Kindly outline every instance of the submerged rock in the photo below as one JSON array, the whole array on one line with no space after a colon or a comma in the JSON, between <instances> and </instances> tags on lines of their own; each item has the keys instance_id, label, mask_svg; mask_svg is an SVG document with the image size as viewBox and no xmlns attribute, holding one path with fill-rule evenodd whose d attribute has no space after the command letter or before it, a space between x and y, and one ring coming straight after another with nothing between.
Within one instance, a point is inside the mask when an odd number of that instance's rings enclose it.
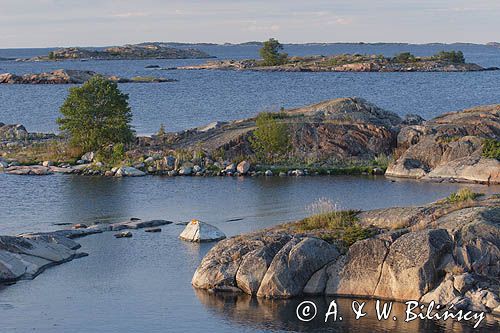
<instances>
[{"instance_id":1,"label":"submerged rock","mask_svg":"<svg viewBox=\"0 0 500 333\"><path fill-rule=\"evenodd\" d=\"M212 225L196 220L191 220L191 222L187 224L185 228L179 237L180 239L192 242L208 242L221 240L226 238L225 234L216 227Z\"/></svg>"}]
</instances>

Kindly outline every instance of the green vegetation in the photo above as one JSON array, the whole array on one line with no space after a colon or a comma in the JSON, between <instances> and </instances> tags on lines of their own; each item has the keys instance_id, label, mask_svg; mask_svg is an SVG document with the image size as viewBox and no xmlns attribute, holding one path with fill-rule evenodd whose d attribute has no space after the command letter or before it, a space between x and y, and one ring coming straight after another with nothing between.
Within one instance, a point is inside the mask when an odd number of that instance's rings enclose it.
<instances>
[{"instance_id":1,"label":"green vegetation","mask_svg":"<svg viewBox=\"0 0 500 333\"><path fill-rule=\"evenodd\" d=\"M482 156L487 158L491 158L495 159L500 160L500 141L495 139L484 139L482 143Z\"/></svg>"},{"instance_id":2,"label":"green vegetation","mask_svg":"<svg viewBox=\"0 0 500 333\"><path fill-rule=\"evenodd\" d=\"M55 60L56 58L55 53L52 51L51 50L48 54L48 58L51 60Z\"/></svg>"},{"instance_id":3,"label":"green vegetation","mask_svg":"<svg viewBox=\"0 0 500 333\"><path fill-rule=\"evenodd\" d=\"M478 197L482 195L480 193L476 193L472 191L468 188L462 188L457 192L453 193L447 198L444 200L448 203L457 203L476 199Z\"/></svg>"},{"instance_id":4,"label":"green vegetation","mask_svg":"<svg viewBox=\"0 0 500 333\"><path fill-rule=\"evenodd\" d=\"M296 223L294 226L295 231L300 232L304 232L319 231L318 236L323 239L330 242L332 241L339 240L343 242L347 247L359 240L362 240L370 237L373 235L373 231L367 228L360 226L358 222L358 217L359 211L353 210L348 210L344 211L333 211L314 215L306 218Z\"/></svg>"},{"instance_id":5,"label":"green vegetation","mask_svg":"<svg viewBox=\"0 0 500 333\"><path fill-rule=\"evenodd\" d=\"M259 51L261 58L262 56L263 61L262 66L275 66L284 64L287 62L288 56L286 53L280 53L279 51L283 49L283 45L279 43L279 41L273 38L263 43L263 47Z\"/></svg>"},{"instance_id":6,"label":"green vegetation","mask_svg":"<svg viewBox=\"0 0 500 333\"><path fill-rule=\"evenodd\" d=\"M317 214L306 218L300 221L296 225L296 230L302 232L315 230L320 229L333 230L341 228L345 228L352 225L358 221L357 215L360 211L352 210L348 210L344 211L334 211Z\"/></svg>"},{"instance_id":7,"label":"green vegetation","mask_svg":"<svg viewBox=\"0 0 500 333\"><path fill-rule=\"evenodd\" d=\"M433 56L432 58L436 60L446 61L452 63L461 64L465 63L465 58L462 51L440 51L440 52Z\"/></svg>"},{"instance_id":8,"label":"green vegetation","mask_svg":"<svg viewBox=\"0 0 500 333\"><path fill-rule=\"evenodd\" d=\"M409 52L402 52L393 57L392 60L393 61L397 63L407 63L416 62L417 60L417 59L414 55Z\"/></svg>"},{"instance_id":9,"label":"green vegetation","mask_svg":"<svg viewBox=\"0 0 500 333\"><path fill-rule=\"evenodd\" d=\"M60 130L69 135L71 144L85 151L99 151L110 145L117 144L127 144L132 142L134 138L134 134L130 124L132 118L132 114L128 102L128 95L121 92L118 88L117 84L108 80L101 76L97 75L92 78L80 87L76 87L70 88L68 97L60 109L62 116L57 121L60 126Z\"/></svg>"},{"instance_id":10,"label":"green vegetation","mask_svg":"<svg viewBox=\"0 0 500 333\"><path fill-rule=\"evenodd\" d=\"M160 127L156 135L160 137L164 136L166 133L164 124L162 124L164 123L160 124Z\"/></svg>"},{"instance_id":11,"label":"green vegetation","mask_svg":"<svg viewBox=\"0 0 500 333\"><path fill-rule=\"evenodd\" d=\"M284 115L280 113L266 112L261 112L256 119L256 130L254 130L253 134L249 139L252 148L255 152L257 159L263 162L275 163L283 160L290 151L291 147L290 137L287 124L282 121Z\"/></svg>"}]
</instances>

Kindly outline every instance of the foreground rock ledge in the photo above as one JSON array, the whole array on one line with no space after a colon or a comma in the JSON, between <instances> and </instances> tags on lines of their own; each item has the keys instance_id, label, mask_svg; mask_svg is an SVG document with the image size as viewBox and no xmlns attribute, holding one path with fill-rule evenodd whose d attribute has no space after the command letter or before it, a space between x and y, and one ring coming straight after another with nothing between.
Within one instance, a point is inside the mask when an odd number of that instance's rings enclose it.
<instances>
[{"instance_id":1,"label":"foreground rock ledge","mask_svg":"<svg viewBox=\"0 0 500 333\"><path fill-rule=\"evenodd\" d=\"M107 231L114 231L128 229L134 229L149 228L173 223L171 221L159 220L155 220L143 221L139 219L132 219L127 221L110 224L97 224L90 226L86 226L81 224L75 225L70 229L60 230L50 232L30 233L21 234L17 236L0 236L0 284L13 283L19 280L33 279L47 268L70 261L77 258L86 256L89 254L75 251L81 247L79 243L75 242L73 239Z\"/></svg>"},{"instance_id":2,"label":"foreground rock ledge","mask_svg":"<svg viewBox=\"0 0 500 333\"><path fill-rule=\"evenodd\" d=\"M241 292L266 298L286 298L308 294L323 295L373 297L400 301L417 300L428 303L433 300L441 305L453 303L457 308L470 309L476 311L498 312L500 304L499 291L500 257L500 195L494 195L477 200L453 204L441 202L419 207L393 208L369 211L358 214L360 225L376 227L380 231L376 236L356 242L346 250L337 244L327 242L310 234L298 234L293 231L292 224L287 224L255 233L233 237L220 242L211 249L203 259L193 276L192 283L194 287L208 290Z\"/></svg>"}]
</instances>

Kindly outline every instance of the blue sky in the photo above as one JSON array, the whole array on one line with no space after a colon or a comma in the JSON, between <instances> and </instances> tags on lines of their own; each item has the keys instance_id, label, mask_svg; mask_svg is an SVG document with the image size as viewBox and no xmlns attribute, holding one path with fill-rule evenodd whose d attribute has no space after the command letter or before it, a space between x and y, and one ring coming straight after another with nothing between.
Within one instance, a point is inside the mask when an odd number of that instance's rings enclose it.
<instances>
[{"instance_id":1,"label":"blue sky","mask_svg":"<svg viewBox=\"0 0 500 333\"><path fill-rule=\"evenodd\" d=\"M0 0L0 48L22 47L114 45L146 41L220 42L240 42L266 39L273 36L283 42L372 42L383 41L420 43L433 42L472 42L481 43L500 40L500 0L494 0L329 0L280 0L276 1L266 0L245 1L237 0L185 0L181 1L135 0Z\"/></svg>"}]
</instances>

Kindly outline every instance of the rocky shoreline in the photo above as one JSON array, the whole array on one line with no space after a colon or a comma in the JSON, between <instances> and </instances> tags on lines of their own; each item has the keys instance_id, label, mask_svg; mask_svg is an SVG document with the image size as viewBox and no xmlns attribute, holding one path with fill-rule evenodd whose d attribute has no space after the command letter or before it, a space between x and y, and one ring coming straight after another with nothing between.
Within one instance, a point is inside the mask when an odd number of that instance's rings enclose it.
<instances>
[{"instance_id":1,"label":"rocky shoreline","mask_svg":"<svg viewBox=\"0 0 500 333\"><path fill-rule=\"evenodd\" d=\"M48 232L26 233L15 236L0 236L0 285L5 284L11 284L21 280L33 279L47 268L77 259L89 255L86 253L77 251L81 246L74 239L94 234L110 231L132 230L156 227L171 224L171 221L161 220L157 220L143 221L133 217L131 220L127 221L109 224L96 224L88 227L81 224L74 225L69 229L59 230Z\"/></svg>"},{"instance_id":2,"label":"rocky shoreline","mask_svg":"<svg viewBox=\"0 0 500 333\"><path fill-rule=\"evenodd\" d=\"M262 298L289 298L304 295L322 295L376 298L401 301L418 300L422 303L434 302L443 305L455 304L456 309L488 312L500 316L499 278L500 270L500 195L489 196L456 202L445 200L419 207L397 207L356 213L356 223L362 228L370 228L372 235L349 246L340 238L332 237L324 229L305 231L296 228L301 222L288 223L260 231L223 240L211 249L203 259L193 276L192 283L195 288L210 290L216 293L223 292L244 293Z\"/></svg>"},{"instance_id":3,"label":"rocky shoreline","mask_svg":"<svg viewBox=\"0 0 500 333\"><path fill-rule=\"evenodd\" d=\"M496 67L485 68L473 63L460 63L436 59L432 57L418 57L411 61L396 61L392 58L385 57L378 55L357 55L345 54L343 55L321 56L291 57L285 64L272 66L266 66L262 65L262 61L253 59L235 60L227 60L209 61L200 65L193 65L176 67L175 69L184 70L233 70L242 71L246 70L257 71L282 72L470 72L479 71L500 70Z\"/></svg>"},{"instance_id":4,"label":"rocky shoreline","mask_svg":"<svg viewBox=\"0 0 500 333\"><path fill-rule=\"evenodd\" d=\"M11 73L6 73L0 74L0 84L83 84L98 73L92 71L59 69L54 71L35 74L16 75ZM152 83L175 82L178 80L164 78L150 77L140 77L124 78L112 75L107 77L108 80L119 83Z\"/></svg>"},{"instance_id":5,"label":"rocky shoreline","mask_svg":"<svg viewBox=\"0 0 500 333\"><path fill-rule=\"evenodd\" d=\"M416 115L409 115L403 119L396 114L382 109L360 98L355 97L332 100L296 109L284 110L279 113L280 121L289 125L291 136L291 155L297 161L316 161L306 164L265 165L257 163L249 139L256 127L255 118L244 119L230 122L217 122L198 128L172 133L137 138L135 145L128 150L126 163L108 164L98 159L97 154L90 152L71 162L58 160L37 159L36 163L30 162L37 157L30 157L26 163L22 158L30 148L44 142L64 143L64 139L56 136L30 133L21 125L0 125L0 172L22 175L41 175L57 173L110 176L143 176L147 174L173 176L290 176L356 174L384 174L391 177L411 178L429 181L469 182L485 184L500 184L500 165L498 149L488 152L487 144L498 145L500 138L500 105L484 106L445 114L427 121Z\"/></svg>"}]
</instances>

